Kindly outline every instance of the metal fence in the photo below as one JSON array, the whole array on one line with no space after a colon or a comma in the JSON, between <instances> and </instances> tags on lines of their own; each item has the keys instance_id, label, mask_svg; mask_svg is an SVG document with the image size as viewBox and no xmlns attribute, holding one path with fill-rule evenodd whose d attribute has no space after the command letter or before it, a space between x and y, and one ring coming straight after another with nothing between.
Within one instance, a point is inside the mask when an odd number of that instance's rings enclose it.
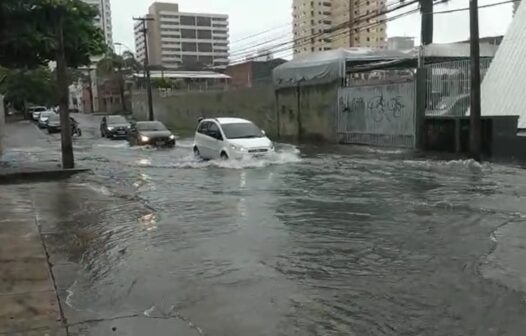
<instances>
[{"instance_id":1,"label":"metal fence","mask_svg":"<svg viewBox=\"0 0 526 336\"><path fill-rule=\"evenodd\" d=\"M427 88L426 103L426 115L431 116L462 116L466 115L470 106L471 68L471 64L470 60L461 60L432 64L426 66L426 84ZM492 60L491 58L483 58L480 65L481 71L481 79L485 76Z\"/></svg>"},{"instance_id":2,"label":"metal fence","mask_svg":"<svg viewBox=\"0 0 526 336\"><path fill-rule=\"evenodd\" d=\"M362 85L340 88L339 93L339 103L337 123L337 131L341 143L360 144L382 146L405 147L411 148L415 146L415 117L416 105L414 80L406 80L405 82L370 85Z\"/></svg>"}]
</instances>

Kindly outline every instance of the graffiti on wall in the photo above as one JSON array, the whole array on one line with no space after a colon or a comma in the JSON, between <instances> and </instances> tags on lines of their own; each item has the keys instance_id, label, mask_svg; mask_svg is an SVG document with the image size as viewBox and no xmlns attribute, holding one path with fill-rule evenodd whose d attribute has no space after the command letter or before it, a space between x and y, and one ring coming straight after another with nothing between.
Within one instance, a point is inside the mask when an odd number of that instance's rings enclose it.
<instances>
[{"instance_id":1,"label":"graffiti on wall","mask_svg":"<svg viewBox=\"0 0 526 336\"><path fill-rule=\"evenodd\" d=\"M339 101L338 133L344 133L351 132L384 135L414 135L415 125L415 90L414 83L398 83L373 86L349 87L340 89Z\"/></svg>"}]
</instances>

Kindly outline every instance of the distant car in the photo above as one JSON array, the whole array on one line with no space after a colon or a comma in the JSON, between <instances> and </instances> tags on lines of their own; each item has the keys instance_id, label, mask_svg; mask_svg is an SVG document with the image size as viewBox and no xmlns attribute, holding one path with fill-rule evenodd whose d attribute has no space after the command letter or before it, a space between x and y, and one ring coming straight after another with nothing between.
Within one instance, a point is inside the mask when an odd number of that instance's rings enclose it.
<instances>
[{"instance_id":1,"label":"distant car","mask_svg":"<svg viewBox=\"0 0 526 336\"><path fill-rule=\"evenodd\" d=\"M40 116L40 113L48 111L47 107L41 106L34 106L29 108L28 109L29 114L30 112L32 119L37 122Z\"/></svg>"},{"instance_id":2,"label":"distant car","mask_svg":"<svg viewBox=\"0 0 526 336\"><path fill-rule=\"evenodd\" d=\"M53 115L49 117L48 121L47 128L49 134L56 133L60 132L61 130L60 114L53 114ZM82 131L78 125L78 123L74 118L70 117L70 122L72 135L76 135L80 137L82 135Z\"/></svg>"},{"instance_id":3,"label":"distant car","mask_svg":"<svg viewBox=\"0 0 526 336\"><path fill-rule=\"evenodd\" d=\"M161 122L157 121L147 121L143 122L138 122L132 125L129 132L128 139L131 146L140 145L150 145L160 147L174 147L176 142L175 137Z\"/></svg>"},{"instance_id":4,"label":"distant car","mask_svg":"<svg viewBox=\"0 0 526 336\"><path fill-rule=\"evenodd\" d=\"M47 129L49 134L56 133L60 132L61 130L60 116L59 115L55 113L49 117L47 125Z\"/></svg>"},{"instance_id":5,"label":"distant car","mask_svg":"<svg viewBox=\"0 0 526 336\"><path fill-rule=\"evenodd\" d=\"M195 155L207 159L215 159L219 158L226 159L237 159L245 157L260 156L274 152L274 146L271 140L267 137L263 131L250 121L244 119L234 118L216 118L214 119L205 119L200 121L195 136L193 150Z\"/></svg>"},{"instance_id":6,"label":"distant car","mask_svg":"<svg viewBox=\"0 0 526 336\"><path fill-rule=\"evenodd\" d=\"M131 125L123 116L117 115L110 116L104 117L103 116L100 126L101 137L114 138L126 138L130 129Z\"/></svg>"},{"instance_id":7,"label":"distant car","mask_svg":"<svg viewBox=\"0 0 526 336\"><path fill-rule=\"evenodd\" d=\"M38 119L38 127L44 129L42 128L46 128L48 125L48 121L50 116L55 115L55 112L47 111L43 111L45 112L41 112Z\"/></svg>"}]
</instances>

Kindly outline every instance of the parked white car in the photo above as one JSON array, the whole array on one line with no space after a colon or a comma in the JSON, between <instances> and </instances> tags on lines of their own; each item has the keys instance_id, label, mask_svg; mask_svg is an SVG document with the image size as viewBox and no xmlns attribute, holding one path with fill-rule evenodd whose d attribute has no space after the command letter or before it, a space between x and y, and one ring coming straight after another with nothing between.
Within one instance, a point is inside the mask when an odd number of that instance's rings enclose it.
<instances>
[{"instance_id":1,"label":"parked white car","mask_svg":"<svg viewBox=\"0 0 526 336\"><path fill-rule=\"evenodd\" d=\"M263 131L250 121L238 118L214 118L201 120L198 126L195 136L193 150L196 156L206 159L215 159L219 158L226 159L239 159L244 157L261 156L274 152L274 146L271 140L267 137Z\"/></svg>"},{"instance_id":2,"label":"parked white car","mask_svg":"<svg viewBox=\"0 0 526 336\"><path fill-rule=\"evenodd\" d=\"M46 107L42 106L33 106L28 109L28 112L31 113L32 118L34 121L38 121L40 116L40 113L45 112L49 111L48 110Z\"/></svg>"}]
</instances>

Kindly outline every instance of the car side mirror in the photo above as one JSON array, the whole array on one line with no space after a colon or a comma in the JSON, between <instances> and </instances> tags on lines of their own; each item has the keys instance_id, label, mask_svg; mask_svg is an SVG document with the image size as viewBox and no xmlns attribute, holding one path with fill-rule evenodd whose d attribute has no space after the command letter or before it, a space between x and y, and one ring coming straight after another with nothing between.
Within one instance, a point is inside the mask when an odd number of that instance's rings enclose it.
<instances>
[{"instance_id":1,"label":"car side mirror","mask_svg":"<svg viewBox=\"0 0 526 336\"><path fill-rule=\"evenodd\" d=\"M262 134L266 136L266 134L265 130L261 130Z\"/></svg>"}]
</instances>

